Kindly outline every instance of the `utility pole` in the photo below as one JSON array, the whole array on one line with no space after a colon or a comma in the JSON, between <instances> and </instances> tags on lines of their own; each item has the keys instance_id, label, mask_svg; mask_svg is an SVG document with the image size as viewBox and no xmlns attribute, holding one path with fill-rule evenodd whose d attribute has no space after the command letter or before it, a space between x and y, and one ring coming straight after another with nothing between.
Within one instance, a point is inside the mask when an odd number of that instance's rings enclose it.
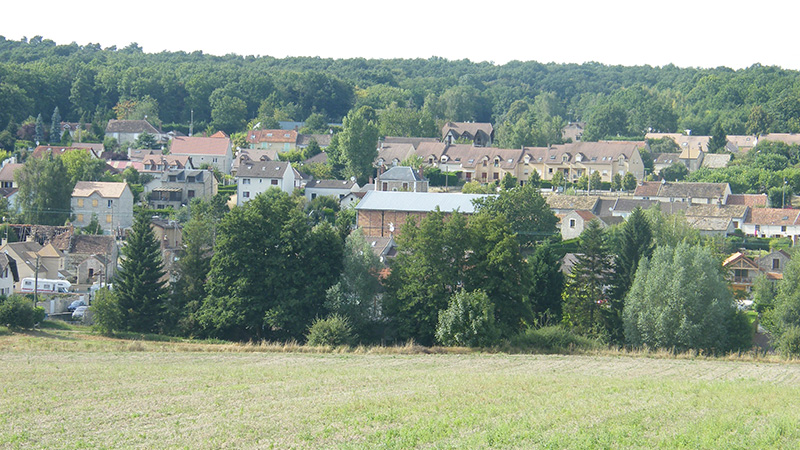
<instances>
[{"instance_id":1,"label":"utility pole","mask_svg":"<svg viewBox=\"0 0 800 450\"><path fill-rule=\"evenodd\" d=\"M36 258L35 275L34 297L34 307L35 307L38 301L38 284L39 274L40 260L40 256L37 254Z\"/></svg>"}]
</instances>

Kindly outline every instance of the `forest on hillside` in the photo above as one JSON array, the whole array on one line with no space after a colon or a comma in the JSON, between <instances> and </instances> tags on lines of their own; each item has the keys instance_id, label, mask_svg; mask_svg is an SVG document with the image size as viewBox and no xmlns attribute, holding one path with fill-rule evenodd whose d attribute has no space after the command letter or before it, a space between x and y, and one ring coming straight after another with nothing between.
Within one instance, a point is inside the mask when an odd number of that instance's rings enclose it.
<instances>
[{"instance_id":1,"label":"forest on hillside","mask_svg":"<svg viewBox=\"0 0 800 450\"><path fill-rule=\"evenodd\" d=\"M211 128L234 132L260 121L263 127L279 120L302 121L313 118L338 123L351 109L369 106L380 112L391 111L417 124L449 120L491 122L499 129L533 128L532 144L551 143L547 132L568 121L587 121L586 140L616 137L642 138L647 131L673 132L690 128L693 134L711 134L717 126L729 134L776 132L800 132L800 72L758 65L737 71L723 67L711 69L639 66L610 66L597 63L563 64L513 61L503 65L437 58L423 59L331 59L307 57L280 58L179 52L145 53L135 42L123 48L102 48L100 44L60 44L40 36L16 41L0 37L0 128L17 137L20 127L41 114L47 124L56 107L63 121L101 123L112 118L144 118L168 129L186 130L192 118L197 131ZM393 134L431 134L431 127L407 126L381 130ZM520 139L500 138L498 145L517 145Z\"/></svg>"}]
</instances>

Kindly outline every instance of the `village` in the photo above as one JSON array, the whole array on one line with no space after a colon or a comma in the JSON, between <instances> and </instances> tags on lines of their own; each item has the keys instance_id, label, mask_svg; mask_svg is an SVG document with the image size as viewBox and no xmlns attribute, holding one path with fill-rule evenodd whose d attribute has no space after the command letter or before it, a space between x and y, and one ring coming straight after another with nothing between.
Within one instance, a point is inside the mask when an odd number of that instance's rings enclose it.
<instances>
[{"instance_id":1,"label":"village","mask_svg":"<svg viewBox=\"0 0 800 450\"><path fill-rule=\"evenodd\" d=\"M679 214L704 236L786 239L785 247L754 252L737 251L724 261L730 283L747 298L759 273L778 281L790 255L785 251L800 235L800 210L771 206L766 194L734 194L727 183L675 182L662 178L660 173L678 163L691 173L702 168L715 170L752 150L760 140L797 144L800 136L772 133L761 136L729 136L723 153L708 152L710 136L652 133L643 141L581 142L582 125L574 122L563 128L565 144L515 149L493 148L494 129L490 123L446 122L439 138L381 137L375 150L372 176L362 186L355 180L317 179L303 172L303 167L326 163L331 134L301 134L296 129L249 130L246 148L234 147L231 138L222 131L210 136L188 136L160 131L144 120L110 120L105 136L118 142L124 153L106 152L102 144L74 142L67 146L40 145L30 150L29 158L46 158L80 151L104 163L109 174L133 170L149 180L136 195L127 182L78 181L70 197L70 222L65 226L47 226L38 224L8 225L1 249L0 294L36 292L49 315L70 317L67 307L77 298L89 305L89 292L114 280L127 234L133 222L135 206L154 210L151 226L160 245L166 274L182 252L182 223L173 212L190 205L193 199L209 200L225 189L230 207L241 205L272 188L291 194L299 192L309 201L325 196L334 199L342 209L355 209L355 227L362 231L385 266L396 251L396 237L410 217L418 222L432 211L474 213L474 199L490 195L508 180L519 187L531 182L548 186L540 188L558 222L561 240L577 239L591 220L606 228L624 222L635 208L656 208L666 214ZM1 189L12 211L16 209L17 179L14 174L23 165L12 158L4 161L0 174ZM322 151L306 160L294 162L282 161L280 156L305 149L313 141ZM681 153L651 153L647 141L670 138ZM446 175L443 182L434 187L424 173L433 168ZM80 138L80 124L61 122L62 131ZM52 281L66 280L74 295L52 290ZM482 193L461 193L465 185L486 186ZM136 148L140 142L156 142L156 150ZM95 234L80 233L93 222L99 228ZM640 149L653 159L648 173ZM569 270L572 255L567 253L563 267ZM32 291L31 279L38 281Z\"/></svg>"}]
</instances>

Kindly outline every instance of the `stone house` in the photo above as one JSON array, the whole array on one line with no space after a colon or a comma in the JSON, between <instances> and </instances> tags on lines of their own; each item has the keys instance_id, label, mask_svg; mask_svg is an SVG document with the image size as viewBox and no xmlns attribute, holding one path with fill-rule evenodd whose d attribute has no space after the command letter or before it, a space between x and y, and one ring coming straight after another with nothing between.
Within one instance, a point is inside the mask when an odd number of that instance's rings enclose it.
<instances>
[{"instance_id":1,"label":"stone house","mask_svg":"<svg viewBox=\"0 0 800 450\"><path fill-rule=\"evenodd\" d=\"M72 224L77 227L86 227L91 221L93 216L96 216L99 224L105 234L112 234L121 235L122 231L131 227L133 222L133 194L126 182L102 182L80 181L76 185L73 191L71 202L71 209L74 219Z\"/></svg>"},{"instance_id":2,"label":"stone house","mask_svg":"<svg viewBox=\"0 0 800 450\"><path fill-rule=\"evenodd\" d=\"M159 177L145 185L145 193L151 206L156 209L172 208L177 209L188 204L194 198L208 199L217 194L218 183L211 170L170 169L161 173Z\"/></svg>"}]
</instances>

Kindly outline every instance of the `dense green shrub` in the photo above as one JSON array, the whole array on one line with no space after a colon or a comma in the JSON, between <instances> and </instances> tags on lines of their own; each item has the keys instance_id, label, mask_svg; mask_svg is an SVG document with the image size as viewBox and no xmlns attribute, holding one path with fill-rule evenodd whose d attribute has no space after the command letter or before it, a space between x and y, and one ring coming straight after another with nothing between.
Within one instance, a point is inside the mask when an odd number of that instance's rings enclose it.
<instances>
[{"instance_id":1,"label":"dense green shrub","mask_svg":"<svg viewBox=\"0 0 800 450\"><path fill-rule=\"evenodd\" d=\"M569 353L575 351L586 351L600 348L604 345L598 340L578 335L560 325L555 326L547 326L536 329L532 328L528 329L513 337L510 342L511 346L518 349L534 350L549 353Z\"/></svg>"},{"instance_id":2,"label":"dense green shrub","mask_svg":"<svg viewBox=\"0 0 800 450\"><path fill-rule=\"evenodd\" d=\"M0 298L0 324L8 326L10 328L23 328L28 329L33 328L35 324L39 323L45 319L45 310L41 307L34 307L30 301L20 296L13 295L10 297L4 298Z\"/></svg>"},{"instance_id":3,"label":"dense green shrub","mask_svg":"<svg viewBox=\"0 0 800 450\"><path fill-rule=\"evenodd\" d=\"M789 326L777 340L777 348L781 354L788 357L793 356L795 357L800 356L800 326Z\"/></svg>"},{"instance_id":4,"label":"dense green shrub","mask_svg":"<svg viewBox=\"0 0 800 450\"><path fill-rule=\"evenodd\" d=\"M495 307L488 297L485 292L479 290L472 292L459 291L450 298L448 308L439 312L439 319L435 334L437 341L444 345L449 346L486 347L496 344L500 334L499 329L495 321L494 311Z\"/></svg>"},{"instance_id":5,"label":"dense green shrub","mask_svg":"<svg viewBox=\"0 0 800 450\"><path fill-rule=\"evenodd\" d=\"M332 346L351 345L354 341L355 337L353 334L352 328L347 318L338 314L332 314L324 319L316 318L309 328L307 336L307 344L311 346Z\"/></svg>"},{"instance_id":6,"label":"dense green shrub","mask_svg":"<svg viewBox=\"0 0 800 450\"><path fill-rule=\"evenodd\" d=\"M106 288L97 291L91 304L93 315L94 327L99 333L108 335L123 329L123 316L119 306L119 302L115 293Z\"/></svg>"}]
</instances>

